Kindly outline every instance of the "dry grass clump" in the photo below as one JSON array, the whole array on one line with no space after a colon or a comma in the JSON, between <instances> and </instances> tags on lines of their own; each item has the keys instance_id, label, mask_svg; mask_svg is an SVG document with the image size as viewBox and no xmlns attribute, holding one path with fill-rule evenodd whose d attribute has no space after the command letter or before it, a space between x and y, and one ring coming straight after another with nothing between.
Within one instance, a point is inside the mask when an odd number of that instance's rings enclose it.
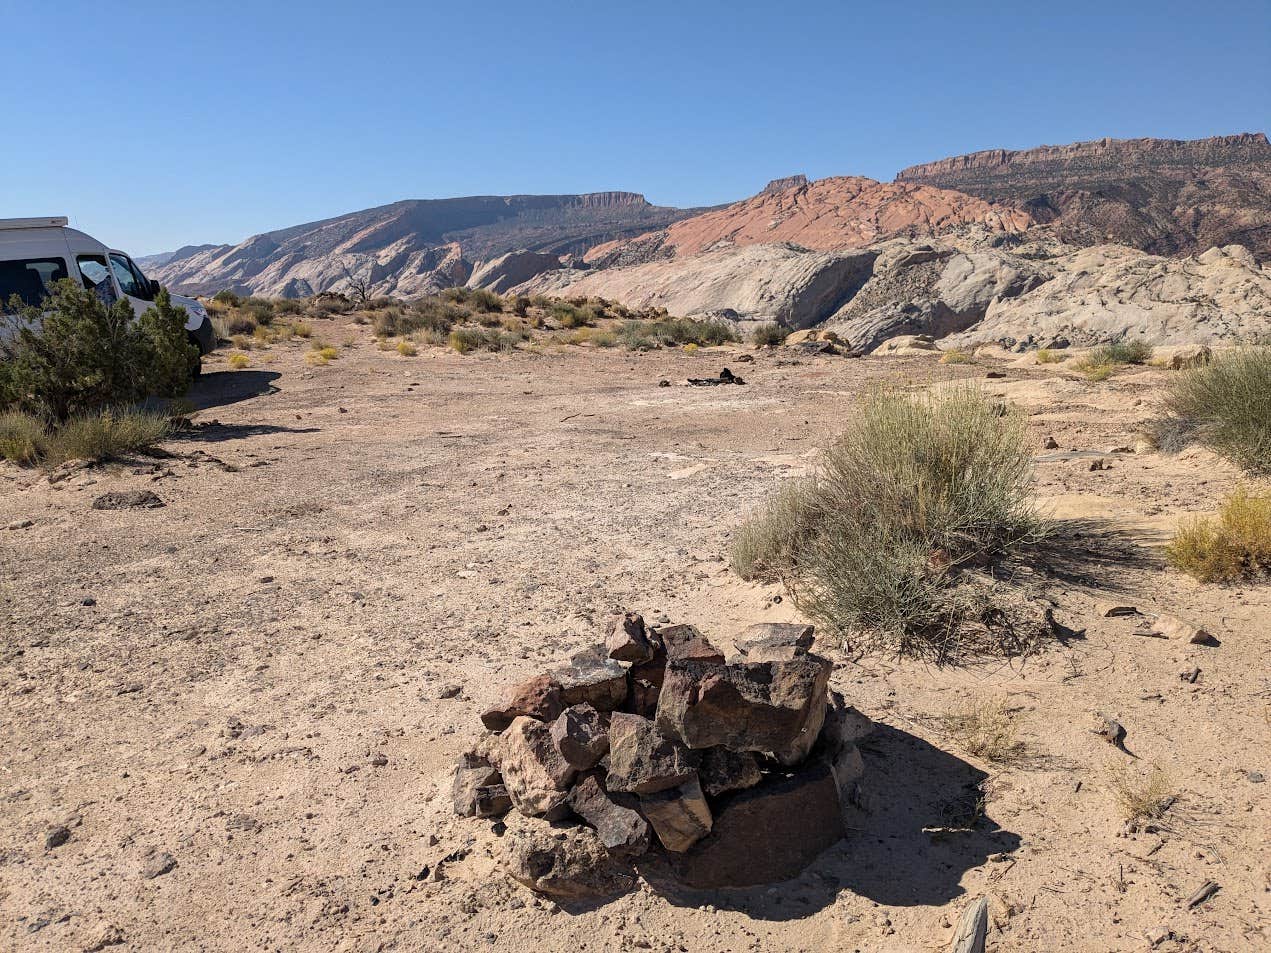
<instances>
[{"instance_id":1,"label":"dry grass clump","mask_svg":"<svg viewBox=\"0 0 1271 953\"><path fill-rule=\"evenodd\" d=\"M1043 348L1036 351L1036 357L1039 364L1047 364L1060 363L1066 359L1067 355L1053 349Z\"/></svg>"},{"instance_id":2,"label":"dry grass clump","mask_svg":"<svg viewBox=\"0 0 1271 953\"><path fill-rule=\"evenodd\" d=\"M399 355L407 357L412 357L417 355L417 349L414 343L408 340L400 340L396 346L396 350Z\"/></svg>"},{"instance_id":3,"label":"dry grass clump","mask_svg":"<svg viewBox=\"0 0 1271 953\"><path fill-rule=\"evenodd\" d=\"M608 348L615 347L618 342L618 337L614 332L601 330L594 328L587 327L573 330L565 338L566 343L574 345L590 345L602 348Z\"/></svg>"},{"instance_id":4,"label":"dry grass clump","mask_svg":"<svg viewBox=\"0 0 1271 953\"><path fill-rule=\"evenodd\" d=\"M453 330L448 337L448 345L457 352L463 354L479 350L499 352L510 352L524 339L523 335L484 327L461 327Z\"/></svg>"},{"instance_id":5,"label":"dry grass clump","mask_svg":"<svg viewBox=\"0 0 1271 953\"><path fill-rule=\"evenodd\" d=\"M1111 765L1107 771L1109 785L1122 816L1128 821L1157 819L1163 816L1176 799L1170 779L1159 766L1153 766L1145 778L1134 776L1125 765Z\"/></svg>"},{"instance_id":6,"label":"dry grass clump","mask_svg":"<svg viewBox=\"0 0 1271 953\"><path fill-rule=\"evenodd\" d=\"M1256 345L1217 355L1209 364L1182 371L1171 383L1160 417L1153 425L1153 437L1163 450L1178 450L1190 443L1197 442L1215 451L1250 473L1271 474L1271 345Z\"/></svg>"},{"instance_id":7,"label":"dry grass clump","mask_svg":"<svg viewBox=\"0 0 1271 953\"><path fill-rule=\"evenodd\" d=\"M619 331L619 338L625 347L632 350L643 350L689 344L701 346L716 346L727 343L737 342L739 338L733 326L725 321L713 319L701 321L684 318L663 317L650 320L639 320L633 319L624 321Z\"/></svg>"},{"instance_id":8,"label":"dry grass clump","mask_svg":"<svg viewBox=\"0 0 1271 953\"><path fill-rule=\"evenodd\" d=\"M289 326L293 335L304 339L309 339L312 335L312 326L304 322L295 322Z\"/></svg>"},{"instance_id":9,"label":"dry grass clump","mask_svg":"<svg viewBox=\"0 0 1271 953\"><path fill-rule=\"evenodd\" d=\"M171 433L171 422L168 416L145 411L125 409L107 409L72 417L60 424L50 426L36 416L16 411L0 413L0 458L25 466L37 464L54 465L72 459L103 460L149 450Z\"/></svg>"},{"instance_id":10,"label":"dry grass clump","mask_svg":"<svg viewBox=\"0 0 1271 953\"><path fill-rule=\"evenodd\" d=\"M990 613L982 599L955 585L954 570L968 563L984 563L1044 538L1048 530L1031 501L1031 459L1020 414L1005 412L976 389L962 388L934 396L912 397L888 390L875 393L856 411L854 426L827 449L817 473L787 483L770 504L737 532L732 549L732 566L743 578L784 580L798 604L828 629L907 654L948 659L958 646L962 630Z\"/></svg>"},{"instance_id":11,"label":"dry grass clump","mask_svg":"<svg viewBox=\"0 0 1271 953\"><path fill-rule=\"evenodd\" d=\"M35 416L18 411L0 412L0 458L19 465L29 465L38 461L46 453L48 435L45 425Z\"/></svg>"},{"instance_id":12,"label":"dry grass clump","mask_svg":"<svg viewBox=\"0 0 1271 953\"><path fill-rule=\"evenodd\" d=\"M1018 740L1019 726L1016 715L1002 701L972 700L944 717L945 728L956 744L969 755L994 763L1007 763L1019 760L1026 747Z\"/></svg>"},{"instance_id":13,"label":"dry grass clump","mask_svg":"<svg viewBox=\"0 0 1271 953\"><path fill-rule=\"evenodd\" d=\"M1087 378L1093 381L1105 380L1121 367L1128 365L1142 365L1152 358L1153 346L1141 340L1116 342L1097 347L1073 364L1074 368L1084 373Z\"/></svg>"},{"instance_id":14,"label":"dry grass clump","mask_svg":"<svg viewBox=\"0 0 1271 953\"><path fill-rule=\"evenodd\" d=\"M249 359L247 355L243 353L233 353L227 359L227 363L230 368L236 370L244 369L249 366Z\"/></svg>"},{"instance_id":15,"label":"dry grass clump","mask_svg":"<svg viewBox=\"0 0 1271 953\"><path fill-rule=\"evenodd\" d=\"M1257 493L1241 487L1223 501L1216 519L1197 517L1183 523L1166 549L1167 559L1171 565L1203 582L1230 582L1271 572L1271 492Z\"/></svg>"},{"instance_id":16,"label":"dry grass clump","mask_svg":"<svg viewBox=\"0 0 1271 953\"><path fill-rule=\"evenodd\" d=\"M952 349L943 353L938 362L942 364L965 364L972 363L972 357L968 354L960 350Z\"/></svg>"},{"instance_id":17,"label":"dry grass clump","mask_svg":"<svg viewBox=\"0 0 1271 953\"><path fill-rule=\"evenodd\" d=\"M751 343L757 346L778 346L782 344L789 332L787 328L776 322L771 322L756 326L751 334Z\"/></svg>"}]
</instances>

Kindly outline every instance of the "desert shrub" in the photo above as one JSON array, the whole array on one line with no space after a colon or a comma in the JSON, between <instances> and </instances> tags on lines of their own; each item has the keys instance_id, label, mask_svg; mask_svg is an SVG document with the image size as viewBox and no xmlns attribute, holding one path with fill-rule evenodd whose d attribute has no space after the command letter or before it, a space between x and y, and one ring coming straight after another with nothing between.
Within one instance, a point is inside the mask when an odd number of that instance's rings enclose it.
<instances>
[{"instance_id":1,"label":"desert shrub","mask_svg":"<svg viewBox=\"0 0 1271 953\"><path fill-rule=\"evenodd\" d=\"M273 303L275 312L279 315L296 315L304 313L305 309L305 304L302 300L289 298L276 299Z\"/></svg>"},{"instance_id":2,"label":"desert shrub","mask_svg":"<svg viewBox=\"0 0 1271 953\"><path fill-rule=\"evenodd\" d=\"M414 343L408 340L402 340L397 343L396 349L399 355L409 357L417 356L417 349Z\"/></svg>"},{"instance_id":3,"label":"desert shrub","mask_svg":"<svg viewBox=\"0 0 1271 953\"><path fill-rule=\"evenodd\" d=\"M777 346L782 344L789 332L784 326L776 322L770 322L756 326L751 334L751 342L757 346Z\"/></svg>"},{"instance_id":4,"label":"desert shrub","mask_svg":"<svg viewBox=\"0 0 1271 953\"><path fill-rule=\"evenodd\" d=\"M393 298L385 296L373 297L365 303L363 307L369 311L376 311L397 306L398 302Z\"/></svg>"},{"instance_id":5,"label":"desert shrub","mask_svg":"<svg viewBox=\"0 0 1271 953\"><path fill-rule=\"evenodd\" d=\"M312 327L308 324L304 322L295 322L291 327L291 331L295 336L306 339L310 338L312 334Z\"/></svg>"},{"instance_id":6,"label":"desert shrub","mask_svg":"<svg viewBox=\"0 0 1271 953\"><path fill-rule=\"evenodd\" d=\"M239 311L233 311L226 316L223 323L226 335L231 338L241 335L253 334L259 326L257 321L249 314Z\"/></svg>"},{"instance_id":7,"label":"desert shrub","mask_svg":"<svg viewBox=\"0 0 1271 953\"><path fill-rule=\"evenodd\" d=\"M448 342L448 334L444 331L426 328L412 334L414 340L426 346L445 346Z\"/></svg>"},{"instance_id":8,"label":"desert shrub","mask_svg":"<svg viewBox=\"0 0 1271 953\"><path fill-rule=\"evenodd\" d=\"M591 326L595 324L601 315L595 308L586 304L584 298L584 303L580 304L569 302L554 302L549 309L550 316L565 330Z\"/></svg>"},{"instance_id":9,"label":"desert shrub","mask_svg":"<svg viewBox=\"0 0 1271 953\"><path fill-rule=\"evenodd\" d=\"M44 424L38 417L19 411L0 411L0 458L20 465L28 465L37 462L46 452L48 433Z\"/></svg>"},{"instance_id":10,"label":"desert shrub","mask_svg":"<svg viewBox=\"0 0 1271 953\"><path fill-rule=\"evenodd\" d=\"M241 306L243 311L251 317L257 324L268 325L272 322L275 314L275 307L273 302L268 299L251 297L243 301Z\"/></svg>"},{"instance_id":11,"label":"desert shrub","mask_svg":"<svg viewBox=\"0 0 1271 953\"><path fill-rule=\"evenodd\" d=\"M646 349L651 347L693 344L700 346L715 346L740 340L736 331L729 322L713 319L701 321L683 318L666 317L653 320L624 320L619 333L624 345L631 349Z\"/></svg>"},{"instance_id":12,"label":"desert shrub","mask_svg":"<svg viewBox=\"0 0 1271 953\"><path fill-rule=\"evenodd\" d=\"M488 328L461 327L453 330L448 337L449 347L462 354L476 350L499 351L511 351L524 339L524 335Z\"/></svg>"},{"instance_id":13,"label":"desert shrub","mask_svg":"<svg viewBox=\"0 0 1271 953\"><path fill-rule=\"evenodd\" d=\"M1041 348L1036 353L1036 357L1039 364L1048 364L1059 363L1065 360L1067 356L1061 352L1050 348Z\"/></svg>"},{"instance_id":14,"label":"desert shrub","mask_svg":"<svg viewBox=\"0 0 1271 953\"><path fill-rule=\"evenodd\" d=\"M1108 783L1122 816L1128 821L1157 819L1163 816L1175 800L1170 779L1158 766L1153 765L1145 777L1135 776L1126 765L1113 765L1108 768Z\"/></svg>"},{"instance_id":15,"label":"desert shrub","mask_svg":"<svg viewBox=\"0 0 1271 953\"><path fill-rule=\"evenodd\" d=\"M491 312L498 313L504 310L504 299L496 293L487 289L479 288L471 291L466 303L470 305L474 312L479 313Z\"/></svg>"},{"instance_id":16,"label":"desert shrub","mask_svg":"<svg viewBox=\"0 0 1271 953\"><path fill-rule=\"evenodd\" d=\"M564 338L566 343L575 345L590 344L597 347L608 348L616 346L618 340L617 335L611 332L588 327L575 329Z\"/></svg>"},{"instance_id":17,"label":"desert shrub","mask_svg":"<svg viewBox=\"0 0 1271 953\"><path fill-rule=\"evenodd\" d=\"M1017 760L1023 754L1024 746L1018 739L1019 725L1016 716L1004 703L984 700L972 700L943 717L945 728L956 744L969 755L994 763L1006 763Z\"/></svg>"},{"instance_id":18,"label":"desert shrub","mask_svg":"<svg viewBox=\"0 0 1271 953\"><path fill-rule=\"evenodd\" d=\"M467 301L473 291L463 286L455 286L442 290L440 297L444 300L456 303L463 303Z\"/></svg>"},{"instance_id":19,"label":"desert shrub","mask_svg":"<svg viewBox=\"0 0 1271 953\"><path fill-rule=\"evenodd\" d=\"M171 433L171 419L165 414L136 410L106 408L94 412L75 415L53 429L48 439L45 461L53 464L72 459L104 460L128 454L148 451Z\"/></svg>"},{"instance_id":20,"label":"desert shrub","mask_svg":"<svg viewBox=\"0 0 1271 953\"><path fill-rule=\"evenodd\" d=\"M517 295L512 298L508 304L509 310L516 315L523 318L527 315L530 304L530 300L527 296Z\"/></svg>"},{"instance_id":21,"label":"desert shrub","mask_svg":"<svg viewBox=\"0 0 1271 953\"><path fill-rule=\"evenodd\" d=\"M215 302L233 307L238 307L241 303L242 299L235 293L227 289L223 289L215 294L212 299Z\"/></svg>"},{"instance_id":22,"label":"desert shrub","mask_svg":"<svg viewBox=\"0 0 1271 953\"><path fill-rule=\"evenodd\" d=\"M948 365L955 364L965 364L973 362L971 356L960 350L952 349L944 352L939 360L939 363Z\"/></svg>"},{"instance_id":23,"label":"desert shrub","mask_svg":"<svg viewBox=\"0 0 1271 953\"><path fill-rule=\"evenodd\" d=\"M1176 450L1191 442L1197 442L1215 451L1250 473L1260 474L1271 473L1271 345L1257 345L1218 355L1207 365L1182 371L1172 381L1163 405L1161 417L1152 425L1152 436L1162 449Z\"/></svg>"},{"instance_id":24,"label":"desert shrub","mask_svg":"<svg viewBox=\"0 0 1271 953\"><path fill-rule=\"evenodd\" d=\"M1153 348L1149 343L1139 340L1114 342L1096 347L1072 364L1075 369L1081 371L1092 381L1101 381L1110 377L1115 370L1126 365L1146 363L1152 356Z\"/></svg>"},{"instance_id":25,"label":"desert shrub","mask_svg":"<svg viewBox=\"0 0 1271 953\"><path fill-rule=\"evenodd\" d=\"M388 309L376 313L372 321L372 329L374 334L379 337L389 337L401 334L408 333L408 329L404 328L401 323L403 313L396 309Z\"/></svg>"},{"instance_id":26,"label":"desert shrub","mask_svg":"<svg viewBox=\"0 0 1271 953\"><path fill-rule=\"evenodd\" d=\"M1166 556L1171 565L1203 582L1228 582L1271 572L1271 492L1256 494L1242 487L1223 501L1216 519L1198 517L1183 522L1166 549Z\"/></svg>"},{"instance_id":27,"label":"desert shrub","mask_svg":"<svg viewBox=\"0 0 1271 953\"><path fill-rule=\"evenodd\" d=\"M850 429L828 448L817 472L785 486L771 504L738 532L732 550L732 567L745 578L780 578L786 581L798 604L833 632L856 634L904 653L946 656L955 648L961 623L977 610L952 583L951 570L966 563L991 560L1044 537L1047 528L1031 502L1031 459L1020 414L1004 411L978 391L967 388L927 397L909 397L890 391L878 391L863 402Z\"/></svg>"},{"instance_id":28,"label":"desert shrub","mask_svg":"<svg viewBox=\"0 0 1271 953\"><path fill-rule=\"evenodd\" d=\"M227 359L227 363L230 368L236 370L240 370L248 367L250 362L248 356L243 353L233 353Z\"/></svg>"},{"instance_id":29,"label":"desert shrub","mask_svg":"<svg viewBox=\"0 0 1271 953\"><path fill-rule=\"evenodd\" d=\"M13 408L57 420L109 406L127 404L149 396L173 397L185 394L199 353L187 338L184 309L173 306L166 290L160 292L153 306L136 319L126 299L107 306L96 294L73 281L63 280L39 307L9 306L0 318L10 329L0 339L0 409Z\"/></svg>"}]
</instances>

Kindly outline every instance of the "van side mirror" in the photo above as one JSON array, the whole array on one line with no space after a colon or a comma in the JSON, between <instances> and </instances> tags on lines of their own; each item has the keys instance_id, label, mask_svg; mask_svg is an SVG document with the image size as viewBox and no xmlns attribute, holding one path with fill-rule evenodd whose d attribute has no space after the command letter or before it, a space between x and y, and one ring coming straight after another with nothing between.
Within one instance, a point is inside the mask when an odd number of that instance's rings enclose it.
<instances>
[{"instance_id":1,"label":"van side mirror","mask_svg":"<svg viewBox=\"0 0 1271 953\"><path fill-rule=\"evenodd\" d=\"M150 279L149 283L151 296L152 298L157 297L162 288L159 282L154 279Z\"/></svg>"}]
</instances>

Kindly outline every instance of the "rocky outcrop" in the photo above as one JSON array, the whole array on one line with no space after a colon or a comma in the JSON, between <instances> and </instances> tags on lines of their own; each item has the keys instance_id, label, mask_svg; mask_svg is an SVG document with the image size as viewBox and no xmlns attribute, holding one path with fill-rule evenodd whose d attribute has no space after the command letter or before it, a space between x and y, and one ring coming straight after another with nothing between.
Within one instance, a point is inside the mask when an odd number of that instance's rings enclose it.
<instances>
[{"instance_id":1,"label":"rocky outcrop","mask_svg":"<svg viewBox=\"0 0 1271 953\"><path fill-rule=\"evenodd\" d=\"M880 248L870 280L851 301L828 319L823 327L836 333L849 347L869 353L884 341L899 335L922 334L941 337L970 328L983 318L992 302L1013 298L1043 283L1052 273L1045 265L1008 252L992 249L961 250L951 245L902 242L893 242Z\"/></svg>"},{"instance_id":2,"label":"rocky outcrop","mask_svg":"<svg viewBox=\"0 0 1271 953\"><path fill-rule=\"evenodd\" d=\"M860 248L898 236L914 237L931 236L973 224L996 231L1017 232L1034 223L1031 215L1020 208L1004 207L958 192L912 183L882 183L863 177L833 177L810 182L800 175L787 180L776 180L755 197L677 222L656 235L595 247L586 255L588 262L604 266L620 261L631 264L630 248L635 246L646 259L693 256L725 244L736 246L788 243L812 250L831 251Z\"/></svg>"},{"instance_id":3,"label":"rocky outcrop","mask_svg":"<svg viewBox=\"0 0 1271 953\"><path fill-rule=\"evenodd\" d=\"M1173 259L1154 256L1120 245L1106 245L1072 251L1049 262L1057 276L1025 294L991 303L982 321L951 339L950 345L994 342L1017 348L1092 344L1128 338L1164 345L1227 342L1253 339L1271 333L1271 270L1259 266L1248 249L1238 246L1211 249L1193 258Z\"/></svg>"},{"instance_id":4,"label":"rocky outcrop","mask_svg":"<svg viewBox=\"0 0 1271 953\"><path fill-rule=\"evenodd\" d=\"M1187 141L1154 139L1115 140L1107 139L1019 151L995 149L914 166L899 172L896 183L937 186L1023 207L1065 241L1087 245L1116 241L1161 255L1189 254L1232 243L1247 246L1260 261L1271 259L1271 146L1265 134L1255 133Z\"/></svg>"},{"instance_id":5,"label":"rocky outcrop","mask_svg":"<svg viewBox=\"0 0 1271 953\"><path fill-rule=\"evenodd\" d=\"M483 196L451 199L406 201L255 236L237 245L191 246L165 256L156 256L153 277L181 292L209 293L225 288L261 295L281 296L346 290L354 278L367 281L372 294L414 297L467 282L473 271L472 262L489 261L517 250L549 256L579 255L597 244L644 234L699 211L656 207L634 192L605 192L580 195L534 196Z\"/></svg>"},{"instance_id":6,"label":"rocky outcrop","mask_svg":"<svg viewBox=\"0 0 1271 953\"><path fill-rule=\"evenodd\" d=\"M495 258L476 268L466 282L468 287L485 289L502 294L544 272L560 268L560 256L523 250L518 250Z\"/></svg>"},{"instance_id":7,"label":"rocky outcrop","mask_svg":"<svg viewBox=\"0 0 1271 953\"><path fill-rule=\"evenodd\" d=\"M728 247L690 257L587 272L580 279L577 272L553 272L517 288L518 292L594 296L618 300L633 308L665 308L677 316L727 316L735 318L781 322L794 329L810 326L833 314L869 277L874 254L866 251L846 252L812 252L790 245L753 245L745 247Z\"/></svg>"}]
</instances>

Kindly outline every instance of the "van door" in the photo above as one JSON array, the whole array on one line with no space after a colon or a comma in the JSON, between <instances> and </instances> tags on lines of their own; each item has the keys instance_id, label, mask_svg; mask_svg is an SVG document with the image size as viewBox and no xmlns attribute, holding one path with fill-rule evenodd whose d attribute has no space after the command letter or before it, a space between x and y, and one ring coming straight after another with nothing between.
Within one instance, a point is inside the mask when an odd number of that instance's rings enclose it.
<instances>
[{"instance_id":1,"label":"van door","mask_svg":"<svg viewBox=\"0 0 1271 953\"><path fill-rule=\"evenodd\" d=\"M154 299L149 282L128 256L120 252L111 251L108 256L111 269L114 275L121 294L127 298L132 306L134 313L138 317L153 305Z\"/></svg>"}]
</instances>

